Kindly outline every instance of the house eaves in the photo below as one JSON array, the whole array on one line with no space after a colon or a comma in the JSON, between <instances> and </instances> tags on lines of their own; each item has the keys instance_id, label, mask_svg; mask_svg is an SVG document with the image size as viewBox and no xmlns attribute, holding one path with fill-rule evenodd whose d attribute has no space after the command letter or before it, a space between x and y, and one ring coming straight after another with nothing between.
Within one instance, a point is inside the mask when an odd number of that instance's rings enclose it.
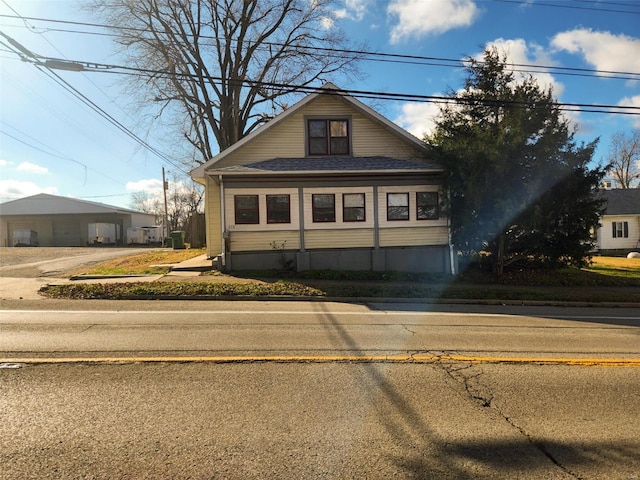
<instances>
[{"instance_id":1,"label":"house eaves","mask_svg":"<svg viewBox=\"0 0 640 480\"><path fill-rule=\"evenodd\" d=\"M423 174L427 173L434 174L442 173L443 169L437 165L424 162L412 161L387 157L378 156L376 157L331 157L309 158L279 158L243 165L235 165L206 171L211 175L233 176L258 175L263 176L286 175L309 175L320 174L324 175L365 174L403 174L412 173Z\"/></svg>"}]
</instances>

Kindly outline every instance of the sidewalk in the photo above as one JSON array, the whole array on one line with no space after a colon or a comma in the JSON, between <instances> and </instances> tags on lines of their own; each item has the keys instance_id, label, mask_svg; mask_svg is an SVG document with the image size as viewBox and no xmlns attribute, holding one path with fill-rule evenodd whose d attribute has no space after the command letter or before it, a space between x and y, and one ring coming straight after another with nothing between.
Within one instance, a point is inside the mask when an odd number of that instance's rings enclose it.
<instances>
[{"instance_id":1,"label":"sidewalk","mask_svg":"<svg viewBox=\"0 0 640 480\"><path fill-rule=\"evenodd\" d=\"M200 276L202 272L212 269L212 261L207 259L207 255L202 255L177 264L172 264L170 273L166 274L135 276L111 275L95 275L77 276L69 278L47 277L24 278L10 277L0 277L0 300L42 300L46 298L38 294L39 289L46 285L55 285L73 283L120 283L151 282L158 281L164 278L170 281L177 281Z\"/></svg>"}]
</instances>

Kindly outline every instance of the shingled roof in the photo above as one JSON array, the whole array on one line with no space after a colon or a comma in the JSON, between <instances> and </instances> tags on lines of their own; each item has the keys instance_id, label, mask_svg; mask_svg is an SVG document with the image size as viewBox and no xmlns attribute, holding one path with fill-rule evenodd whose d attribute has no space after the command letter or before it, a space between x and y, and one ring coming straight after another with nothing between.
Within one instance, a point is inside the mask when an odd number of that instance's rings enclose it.
<instances>
[{"instance_id":1,"label":"shingled roof","mask_svg":"<svg viewBox=\"0 0 640 480\"><path fill-rule=\"evenodd\" d=\"M633 188L631 189L612 189L602 191L602 194L607 201L605 215L640 215L640 188Z\"/></svg>"},{"instance_id":2,"label":"shingled roof","mask_svg":"<svg viewBox=\"0 0 640 480\"><path fill-rule=\"evenodd\" d=\"M306 158L277 158L244 165L237 165L220 168L219 170L212 169L208 172L248 174L255 173L276 173L281 174L286 173L290 174L318 172L328 173L389 172L414 172L441 171L442 167L431 163L405 160L388 157L375 156L373 157L336 157Z\"/></svg>"}]
</instances>

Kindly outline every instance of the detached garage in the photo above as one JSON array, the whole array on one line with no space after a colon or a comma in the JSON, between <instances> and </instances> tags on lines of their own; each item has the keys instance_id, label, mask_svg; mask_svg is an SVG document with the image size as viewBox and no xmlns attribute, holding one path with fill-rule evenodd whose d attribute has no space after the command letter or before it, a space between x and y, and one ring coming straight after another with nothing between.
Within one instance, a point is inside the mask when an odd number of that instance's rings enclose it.
<instances>
[{"instance_id":1,"label":"detached garage","mask_svg":"<svg viewBox=\"0 0 640 480\"><path fill-rule=\"evenodd\" d=\"M38 194L32 196L0 204L0 246L32 245L47 246L126 245L127 241L126 234L128 228L149 227L155 226L155 216L153 215L99 203L46 194Z\"/></svg>"}]
</instances>

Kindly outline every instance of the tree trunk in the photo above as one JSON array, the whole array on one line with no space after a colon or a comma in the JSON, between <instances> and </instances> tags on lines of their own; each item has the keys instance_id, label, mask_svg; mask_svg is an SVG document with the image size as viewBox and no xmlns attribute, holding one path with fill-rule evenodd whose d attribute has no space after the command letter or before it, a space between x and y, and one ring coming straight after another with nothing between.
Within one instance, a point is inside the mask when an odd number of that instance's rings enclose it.
<instances>
[{"instance_id":1,"label":"tree trunk","mask_svg":"<svg viewBox=\"0 0 640 480\"><path fill-rule=\"evenodd\" d=\"M498 242L496 256L494 263L494 272L497 277L501 277L504 273L505 253L505 241L504 234L501 233L498 237Z\"/></svg>"}]
</instances>

